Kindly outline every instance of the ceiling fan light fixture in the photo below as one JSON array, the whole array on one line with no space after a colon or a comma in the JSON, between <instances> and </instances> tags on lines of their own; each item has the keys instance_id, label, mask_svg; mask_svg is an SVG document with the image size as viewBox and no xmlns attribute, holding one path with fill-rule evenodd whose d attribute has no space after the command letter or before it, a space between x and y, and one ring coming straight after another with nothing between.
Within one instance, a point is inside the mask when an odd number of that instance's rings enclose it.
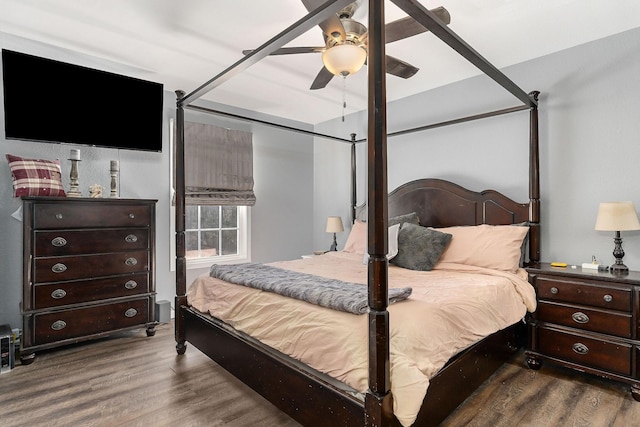
<instances>
[{"instance_id":1,"label":"ceiling fan light fixture","mask_svg":"<svg viewBox=\"0 0 640 427\"><path fill-rule=\"evenodd\" d=\"M337 75L346 76L358 72L365 63L367 55L365 50L361 47L353 44L346 43L344 44L334 46L324 51L322 55L322 60L324 65L332 74Z\"/></svg>"}]
</instances>

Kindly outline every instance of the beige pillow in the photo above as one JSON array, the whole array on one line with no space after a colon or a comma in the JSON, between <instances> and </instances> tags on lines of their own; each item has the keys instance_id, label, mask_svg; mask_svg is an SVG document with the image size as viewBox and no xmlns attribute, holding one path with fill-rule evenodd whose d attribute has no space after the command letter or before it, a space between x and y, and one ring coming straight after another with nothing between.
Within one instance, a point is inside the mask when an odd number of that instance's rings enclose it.
<instances>
[{"instance_id":1,"label":"beige pillow","mask_svg":"<svg viewBox=\"0 0 640 427\"><path fill-rule=\"evenodd\" d=\"M446 262L470 265L498 270L514 272L518 270L521 257L521 250L523 241L529 230L529 226L502 225L496 226L483 224L476 226L464 226L440 228L435 229L452 235L451 242L440 258L440 262Z\"/></svg>"},{"instance_id":2,"label":"beige pillow","mask_svg":"<svg viewBox=\"0 0 640 427\"><path fill-rule=\"evenodd\" d=\"M346 252L364 255L365 251L367 232L367 223L356 220L352 226L351 230L344 247L342 251Z\"/></svg>"}]
</instances>

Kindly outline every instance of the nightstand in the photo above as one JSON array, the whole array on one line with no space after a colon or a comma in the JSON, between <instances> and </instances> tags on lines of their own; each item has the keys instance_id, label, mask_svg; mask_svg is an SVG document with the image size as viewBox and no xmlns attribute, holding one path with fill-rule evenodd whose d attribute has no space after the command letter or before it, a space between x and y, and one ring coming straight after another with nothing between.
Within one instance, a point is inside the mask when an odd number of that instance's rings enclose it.
<instances>
[{"instance_id":1,"label":"nightstand","mask_svg":"<svg viewBox=\"0 0 640 427\"><path fill-rule=\"evenodd\" d=\"M631 384L631 393L635 400L640 401L640 272L632 272L624 276L615 276L608 272L567 268L556 268L544 263L527 269L530 282L536 290L538 309L527 317L529 339L526 354L528 367L539 370L543 360L588 373Z\"/></svg>"}]
</instances>

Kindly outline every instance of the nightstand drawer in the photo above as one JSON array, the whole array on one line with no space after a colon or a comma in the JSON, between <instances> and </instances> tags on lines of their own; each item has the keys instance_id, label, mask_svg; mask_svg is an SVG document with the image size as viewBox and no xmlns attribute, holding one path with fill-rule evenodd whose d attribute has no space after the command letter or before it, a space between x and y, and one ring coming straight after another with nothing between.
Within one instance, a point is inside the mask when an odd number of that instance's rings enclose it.
<instances>
[{"instance_id":1,"label":"nightstand drawer","mask_svg":"<svg viewBox=\"0 0 640 427\"><path fill-rule=\"evenodd\" d=\"M80 303L97 301L112 298L129 296L133 296L149 292L149 272L99 279L63 282L36 285L34 286L35 310Z\"/></svg>"},{"instance_id":2,"label":"nightstand drawer","mask_svg":"<svg viewBox=\"0 0 640 427\"><path fill-rule=\"evenodd\" d=\"M38 258L34 260L34 283L53 282L97 277L101 277L145 271L149 270L149 251L136 251L128 252L94 255L88 255L64 257Z\"/></svg>"},{"instance_id":3,"label":"nightstand drawer","mask_svg":"<svg viewBox=\"0 0 640 427\"><path fill-rule=\"evenodd\" d=\"M631 338L632 334L633 320L631 314L606 311L591 309L579 306L572 306L558 303L543 301L539 301L536 313L538 321L548 322L581 329L591 331L609 334L625 338Z\"/></svg>"},{"instance_id":4,"label":"nightstand drawer","mask_svg":"<svg viewBox=\"0 0 640 427\"><path fill-rule=\"evenodd\" d=\"M631 375L631 362L632 346L625 343L590 338L566 332L541 327L537 330L539 351L546 355L582 365L626 375Z\"/></svg>"},{"instance_id":5,"label":"nightstand drawer","mask_svg":"<svg viewBox=\"0 0 640 427\"><path fill-rule=\"evenodd\" d=\"M143 325L151 319L148 319L149 298L111 304L35 315L34 320L35 346L77 337L105 332L138 325Z\"/></svg>"},{"instance_id":6,"label":"nightstand drawer","mask_svg":"<svg viewBox=\"0 0 640 427\"><path fill-rule=\"evenodd\" d=\"M537 294L540 299L546 299L556 301L560 301L609 309L630 312L632 308L632 293L631 288L627 288L611 286L603 286L601 282L577 279L560 279L556 277L552 277L539 275L536 279Z\"/></svg>"},{"instance_id":7,"label":"nightstand drawer","mask_svg":"<svg viewBox=\"0 0 640 427\"><path fill-rule=\"evenodd\" d=\"M118 252L145 249L149 248L149 231L145 228L135 228L133 229L114 229L39 231L35 231L34 252L36 257L57 256L98 253Z\"/></svg>"}]
</instances>

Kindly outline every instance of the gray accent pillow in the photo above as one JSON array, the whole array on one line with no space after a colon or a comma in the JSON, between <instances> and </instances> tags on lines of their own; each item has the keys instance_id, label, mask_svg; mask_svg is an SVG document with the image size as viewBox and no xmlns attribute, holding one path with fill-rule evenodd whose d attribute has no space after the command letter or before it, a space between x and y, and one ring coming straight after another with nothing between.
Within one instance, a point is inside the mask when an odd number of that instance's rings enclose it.
<instances>
[{"instance_id":1,"label":"gray accent pillow","mask_svg":"<svg viewBox=\"0 0 640 427\"><path fill-rule=\"evenodd\" d=\"M388 218L388 227L398 224L402 227L404 223L409 223L419 225L419 220L418 216L416 212L406 214L392 217Z\"/></svg>"},{"instance_id":2,"label":"gray accent pillow","mask_svg":"<svg viewBox=\"0 0 640 427\"><path fill-rule=\"evenodd\" d=\"M398 254L389 262L397 266L413 270L426 271L430 271L438 261L452 239L452 235L428 228L406 222L402 226L398 234Z\"/></svg>"}]
</instances>

